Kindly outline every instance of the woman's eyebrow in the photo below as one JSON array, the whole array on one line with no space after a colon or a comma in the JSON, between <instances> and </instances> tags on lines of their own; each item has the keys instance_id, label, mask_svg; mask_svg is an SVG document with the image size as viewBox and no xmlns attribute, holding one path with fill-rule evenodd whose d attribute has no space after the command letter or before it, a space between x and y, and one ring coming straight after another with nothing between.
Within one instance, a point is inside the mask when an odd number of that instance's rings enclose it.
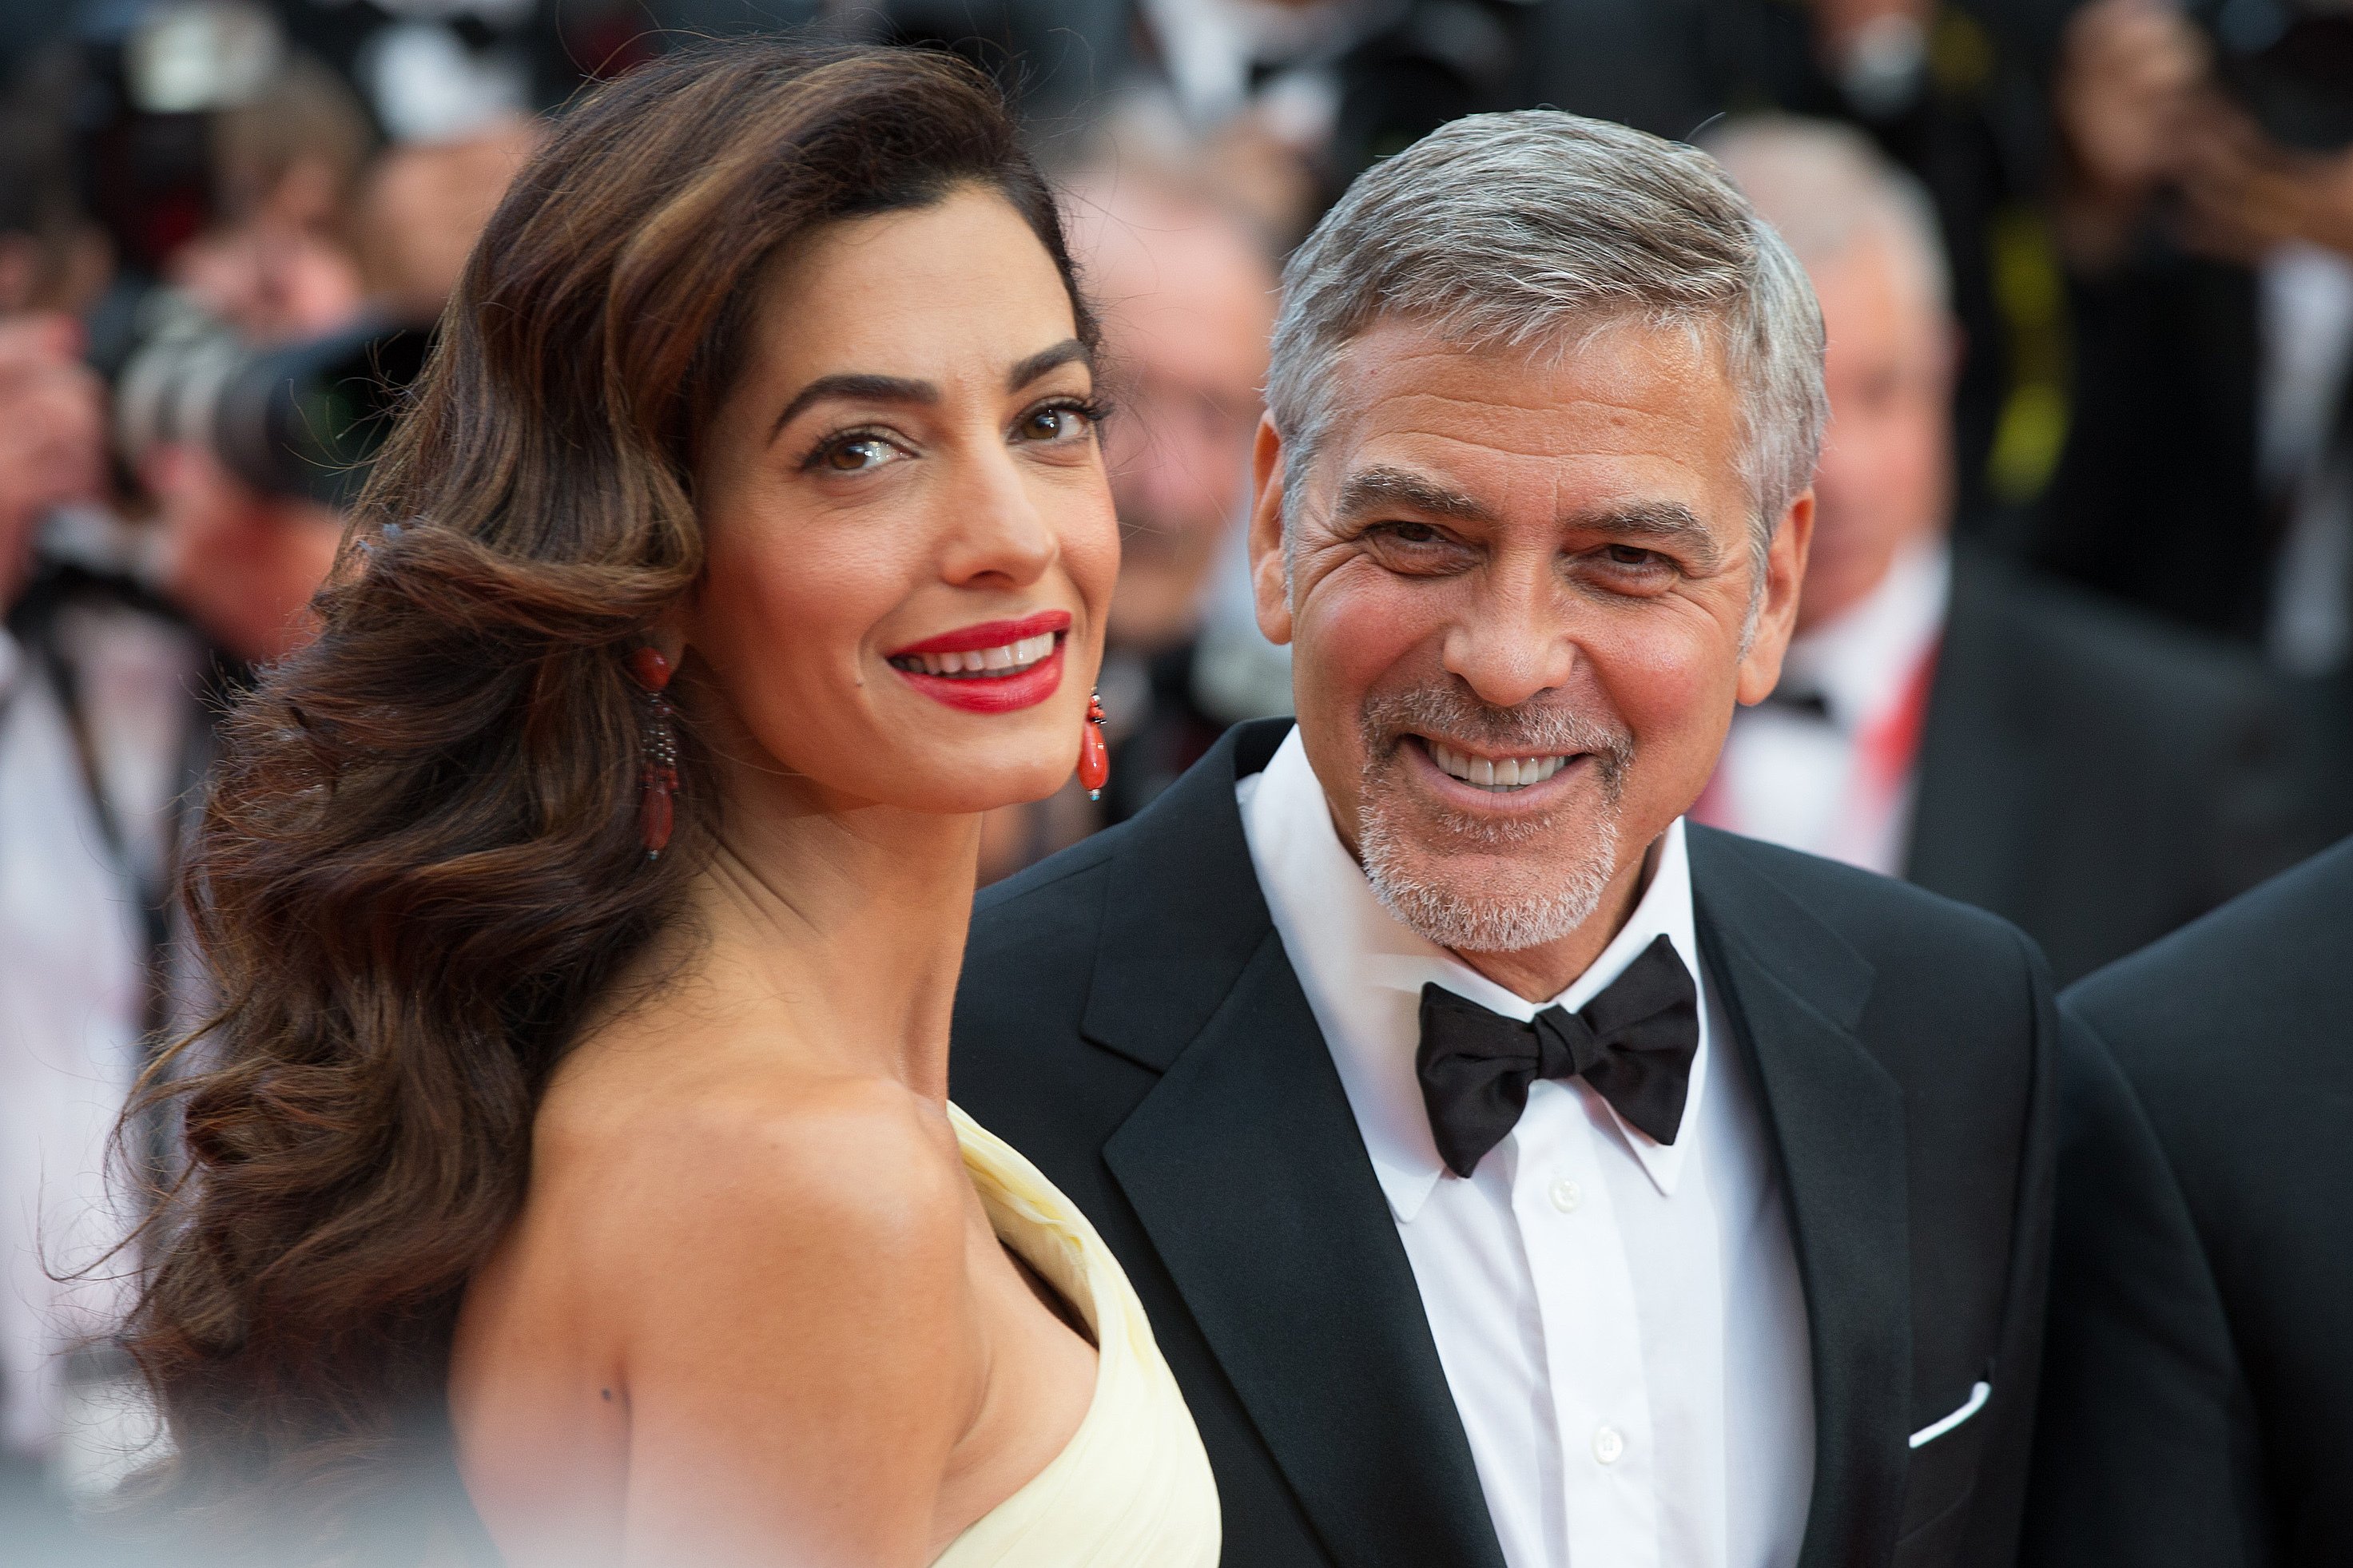
<instances>
[{"instance_id":1,"label":"woman's eyebrow","mask_svg":"<svg viewBox=\"0 0 2353 1568\"><path fill-rule=\"evenodd\" d=\"M771 441L797 415L818 402L828 399L918 405L936 405L942 398L938 385L926 381L873 374L848 373L824 375L809 383L786 404L771 427ZM1075 362L1092 367L1093 353L1075 337L1048 347L1018 362L1007 374L1007 390L1018 391L1060 366Z\"/></svg>"},{"instance_id":2,"label":"woman's eyebrow","mask_svg":"<svg viewBox=\"0 0 2353 1568\"><path fill-rule=\"evenodd\" d=\"M829 398L855 401L908 405L933 405L940 401L940 388L929 382L879 374L852 373L824 375L808 384L786 404L771 428L771 441L791 419L815 403Z\"/></svg>"},{"instance_id":3,"label":"woman's eyebrow","mask_svg":"<svg viewBox=\"0 0 2353 1568\"><path fill-rule=\"evenodd\" d=\"M1030 355L1017 363L1008 374L1006 384L1008 392L1017 392L1056 368L1074 362L1083 363L1092 371L1093 364L1093 353L1083 343L1073 337Z\"/></svg>"}]
</instances>

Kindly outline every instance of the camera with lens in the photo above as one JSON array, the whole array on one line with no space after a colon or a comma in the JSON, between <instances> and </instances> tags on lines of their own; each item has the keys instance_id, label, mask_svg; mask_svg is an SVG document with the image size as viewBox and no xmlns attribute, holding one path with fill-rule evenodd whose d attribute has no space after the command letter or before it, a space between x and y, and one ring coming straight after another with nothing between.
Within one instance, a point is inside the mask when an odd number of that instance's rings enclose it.
<instances>
[{"instance_id":1,"label":"camera with lens","mask_svg":"<svg viewBox=\"0 0 2353 1568\"><path fill-rule=\"evenodd\" d=\"M163 298L153 300L166 317L141 343L118 379L115 399L116 440L135 468L146 453L170 443L201 446L243 483L263 494L306 499L340 509L354 499L404 391L422 369L431 336L428 329L374 322L287 345L257 348L184 300Z\"/></svg>"}]
</instances>

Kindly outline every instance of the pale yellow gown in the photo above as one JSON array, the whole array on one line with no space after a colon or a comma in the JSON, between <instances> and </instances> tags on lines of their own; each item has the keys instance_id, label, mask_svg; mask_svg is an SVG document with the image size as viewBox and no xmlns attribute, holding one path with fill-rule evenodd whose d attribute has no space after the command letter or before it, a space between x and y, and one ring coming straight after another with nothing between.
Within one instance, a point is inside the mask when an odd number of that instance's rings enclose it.
<instances>
[{"instance_id":1,"label":"pale yellow gown","mask_svg":"<svg viewBox=\"0 0 2353 1568\"><path fill-rule=\"evenodd\" d=\"M1099 1352L1097 1380L1089 1410L1065 1449L1026 1486L955 1538L933 1568L1216 1568L1221 1527L1213 1478L1194 1424L1125 1274L1089 1222L1027 1159L951 1105L950 1112L965 1166L998 1237L1068 1300L1092 1328Z\"/></svg>"}]
</instances>

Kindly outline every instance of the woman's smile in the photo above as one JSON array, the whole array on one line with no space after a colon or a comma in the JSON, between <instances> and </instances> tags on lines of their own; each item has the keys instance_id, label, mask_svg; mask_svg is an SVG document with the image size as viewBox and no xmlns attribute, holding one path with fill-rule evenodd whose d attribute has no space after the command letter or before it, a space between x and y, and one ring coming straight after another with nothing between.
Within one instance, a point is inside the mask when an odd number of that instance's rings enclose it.
<instances>
[{"instance_id":1,"label":"woman's smile","mask_svg":"<svg viewBox=\"0 0 2353 1568\"><path fill-rule=\"evenodd\" d=\"M1062 649L1072 618L1068 611L1050 610L1018 619L978 623L895 650L885 658L913 688L951 707L976 712L1003 712L1031 707L1049 699L1060 687L1063 665Z\"/></svg>"}]
</instances>

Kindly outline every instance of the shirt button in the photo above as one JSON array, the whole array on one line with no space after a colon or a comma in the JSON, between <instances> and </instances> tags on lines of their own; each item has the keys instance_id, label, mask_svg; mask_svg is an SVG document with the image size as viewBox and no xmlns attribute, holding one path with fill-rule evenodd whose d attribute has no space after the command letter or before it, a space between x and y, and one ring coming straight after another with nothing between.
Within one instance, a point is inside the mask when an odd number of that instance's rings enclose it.
<instances>
[{"instance_id":1,"label":"shirt button","mask_svg":"<svg viewBox=\"0 0 2353 1568\"><path fill-rule=\"evenodd\" d=\"M1604 1466L1613 1464L1622 1457L1625 1450L1625 1439L1616 1429L1605 1426L1597 1430L1593 1438L1593 1450L1596 1459Z\"/></svg>"},{"instance_id":2,"label":"shirt button","mask_svg":"<svg viewBox=\"0 0 2353 1568\"><path fill-rule=\"evenodd\" d=\"M1581 1189L1576 1182L1564 1178L1554 1181L1549 1189L1549 1199L1555 1208L1564 1214L1572 1213L1578 1207L1581 1201Z\"/></svg>"}]
</instances>

